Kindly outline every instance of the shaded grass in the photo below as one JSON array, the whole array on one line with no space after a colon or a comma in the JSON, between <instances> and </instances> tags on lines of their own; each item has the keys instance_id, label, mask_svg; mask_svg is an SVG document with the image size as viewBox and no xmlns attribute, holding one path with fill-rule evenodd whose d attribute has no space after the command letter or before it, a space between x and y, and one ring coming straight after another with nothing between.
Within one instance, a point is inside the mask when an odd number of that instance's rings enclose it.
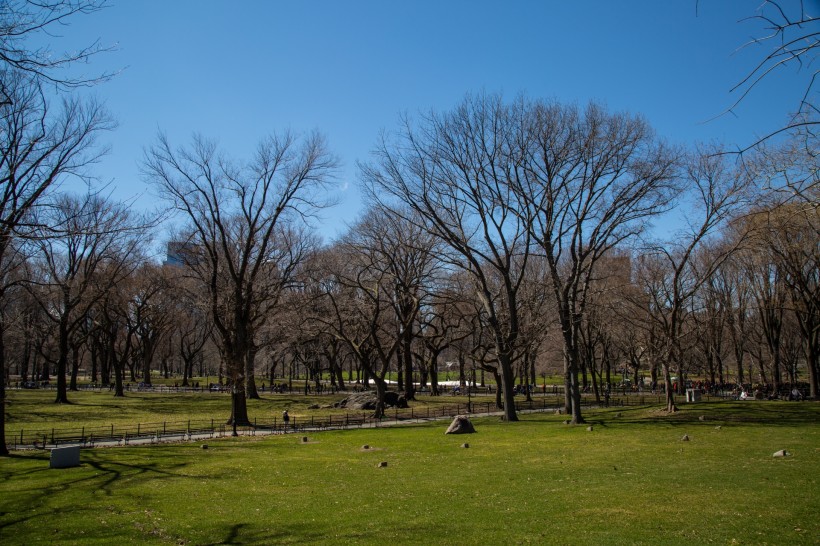
<instances>
[{"instance_id":1,"label":"shaded grass","mask_svg":"<svg viewBox=\"0 0 820 546\"><path fill-rule=\"evenodd\" d=\"M818 478L820 465L820 405L746 402L687 406L672 417L650 408L589 411L594 430L563 425L564 415L526 414L519 423L501 423L495 418L474 418L478 435L445 436L443 422L381 429L317 433L305 444L296 435L212 440L205 451L197 444L83 450L81 468L49 471L45 452L31 452L5 459L0 468L0 544L73 544L147 543L164 544L528 544L815 544L820 536ZM775 459L772 452L787 448L794 456Z\"/></svg>"}]
</instances>

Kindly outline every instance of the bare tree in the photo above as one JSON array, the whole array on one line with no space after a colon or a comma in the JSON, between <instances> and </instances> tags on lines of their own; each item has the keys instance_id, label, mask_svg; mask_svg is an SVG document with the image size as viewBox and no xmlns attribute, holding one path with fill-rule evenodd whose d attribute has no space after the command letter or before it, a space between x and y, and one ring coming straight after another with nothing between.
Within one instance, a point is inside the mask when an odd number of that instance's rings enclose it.
<instances>
[{"instance_id":1,"label":"bare tree","mask_svg":"<svg viewBox=\"0 0 820 546\"><path fill-rule=\"evenodd\" d=\"M112 49L102 46L98 40L78 50L56 54L49 46L31 48L27 40L41 36L53 37L58 28L66 26L77 16L91 14L104 8L108 0L4 0L0 9L0 107L10 104L16 99L12 87L8 85L7 78L11 72L16 72L35 82L53 84L62 90L91 85L109 79L113 74L105 73L95 76L72 75L66 70L75 65L88 62L94 55Z\"/></svg>"},{"instance_id":2,"label":"bare tree","mask_svg":"<svg viewBox=\"0 0 820 546\"><path fill-rule=\"evenodd\" d=\"M820 394L820 247L817 242L820 231L820 210L815 202L813 206L797 204L782 205L772 210L761 210L749 218L755 232L760 238L771 262L776 266L779 277L790 297L793 312L801 333L809 378L810 396L816 399ZM761 294L765 296L768 291Z\"/></svg>"},{"instance_id":3,"label":"bare tree","mask_svg":"<svg viewBox=\"0 0 820 546\"><path fill-rule=\"evenodd\" d=\"M172 305L170 275L168 271L152 263L143 263L133 274L134 293L131 301L136 329L135 333L137 338L139 358L141 366L141 378L143 383L151 386L151 366L160 342L167 334L175 317L171 310Z\"/></svg>"},{"instance_id":4,"label":"bare tree","mask_svg":"<svg viewBox=\"0 0 820 546\"><path fill-rule=\"evenodd\" d=\"M71 339L86 319L87 312L105 295L107 290L127 278L133 270L133 264L145 242L126 206L108 201L95 194L88 194L80 198L70 195L62 195L54 205L35 217L38 227L33 244L42 263L43 275L38 284L42 290L36 293L46 296L38 301L48 317L57 325L58 346L57 369L57 403L68 403L66 377Z\"/></svg>"},{"instance_id":5,"label":"bare tree","mask_svg":"<svg viewBox=\"0 0 820 546\"><path fill-rule=\"evenodd\" d=\"M249 425L246 403L247 368L256 352L255 331L278 303L283 291L291 282L294 273L311 246L310 239L295 227L298 222L328 203L325 191L338 163L328 152L323 138L313 133L303 140L290 133L265 138L258 146L251 160L238 164L220 154L215 143L196 136L189 148L173 148L164 135L147 151L142 165L144 173L186 223L182 255L186 268L207 294L209 314L232 384L233 399L230 423Z\"/></svg>"},{"instance_id":6,"label":"bare tree","mask_svg":"<svg viewBox=\"0 0 820 546\"><path fill-rule=\"evenodd\" d=\"M816 87L818 71L816 64L818 47L820 43L820 19L816 3L790 0L763 0L753 15L743 18L741 23L758 23L757 34L739 49L753 49L758 60L745 77L730 90L739 95L725 113L735 113L739 106L764 80L774 78L777 71L787 68L805 71L805 83L796 105L790 108L786 125L771 131L739 151L743 153L759 146L773 137L784 132L801 135L810 148L817 148L816 126L820 121L818 105L816 101Z\"/></svg>"},{"instance_id":7,"label":"bare tree","mask_svg":"<svg viewBox=\"0 0 820 546\"><path fill-rule=\"evenodd\" d=\"M418 223L402 220L406 215L396 215L375 206L354 229L357 235L355 244L359 252L370 255L369 263L384 273L385 289L400 328L396 335L401 339L398 349L399 369L406 380L404 384L405 397L408 401L415 398L412 375L413 342L416 336L415 328L416 318L425 299L434 266L436 241L425 230L418 228Z\"/></svg>"},{"instance_id":8,"label":"bare tree","mask_svg":"<svg viewBox=\"0 0 820 546\"><path fill-rule=\"evenodd\" d=\"M649 219L667 209L675 188L677 173L677 152L657 140L648 124L640 117L623 114L610 114L596 104L590 104L584 109L552 103L535 103L530 114L531 140L527 144L523 174L517 181L517 197L524 205L531 235L545 257L549 271L547 286L554 298L564 340L567 407L575 423L583 422L580 405L579 366L579 329L587 307L587 292L595 274L597 265L610 250L638 236L645 228Z\"/></svg>"},{"instance_id":9,"label":"bare tree","mask_svg":"<svg viewBox=\"0 0 820 546\"><path fill-rule=\"evenodd\" d=\"M189 280L182 276L176 274L179 266L165 265L165 269L171 269L166 274L170 284L167 303L169 307L170 325L169 337L175 348L175 352L182 362L183 379L181 385L188 386L196 361L203 357L204 349L212 334L212 325L208 318L207 308L202 305L202 299L195 291L188 288Z\"/></svg>"},{"instance_id":10,"label":"bare tree","mask_svg":"<svg viewBox=\"0 0 820 546\"><path fill-rule=\"evenodd\" d=\"M792 134L787 140L776 143L767 142L758 146L752 154L743 157L743 163L755 179L759 187L760 197L758 205L773 208L784 205L790 210L803 208L809 213L820 199L820 156L816 140L813 142Z\"/></svg>"},{"instance_id":11,"label":"bare tree","mask_svg":"<svg viewBox=\"0 0 820 546\"><path fill-rule=\"evenodd\" d=\"M690 186L687 219L688 229L676 234L674 239L654 246L641 256L642 272L639 282L643 284L644 293L649 299L644 310L647 314L649 330L661 336L657 348L666 386L667 411L677 411L674 398L672 371L684 369L683 339L686 314L697 291L744 241L743 236L710 255L710 259L700 254L712 236L746 205L750 183L746 169L730 167L727 159L710 148L703 148L693 153L687 162L686 179Z\"/></svg>"},{"instance_id":12,"label":"bare tree","mask_svg":"<svg viewBox=\"0 0 820 546\"><path fill-rule=\"evenodd\" d=\"M522 140L526 139L527 107L521 100L507 106L499 96L468 97L452 111L444 114L430 113L416 129L408 118L393 141L384 136L375 151L375 163L360 166L365 187L373 200L400 215L399 205L413 211L413 217L406 218L442 241L448 249L441 257L449 268L462 270L472 277L492 332L499 368L505 420L515 421L513 359L519 347L519 291L523 283L531 248L530 220L520 213L526 210L514 188L514 180L524 176Z\"/></svg>"},{"instance_id":13,"label":"bare tree","mask_svg":"<svg viewBox=\"0 0 820 546\"><path fill-rule=\"evenodd\" d=\"M14 99L8 104L0 106L0 267L4 268L0 285L0 299L4 299L12 278L5 275L9 268L14 268L22 257L18 252L22 247L13 241L30 236L32 214L41 204L48 191L64 177L73 174L82 175L86 169L98 156L93 147L98 133L112 126L101 105L94 103L84 103L72 99L64 100L61 109L50 109L39 88L19 73L4 71L2 75L7 95ZM4 429L5 386L0 384L0 450L0 454L6 453ZM5 370L5 350L3 344L5 325L0 315L0 369Z\"/></svg>"},{"instance_id":14,"label":"bare tree","mask_svg":"<svg viewBox=\"0 0 820 546\"><path fill-rule=\"evenodd\" d=\"M314 319L326 326L333 335L347 345L376 386L377 398L375 417L382 417L385 411L386 375L405 341L404 332L412 329L419 307L419 279L425 272L424 260L420 260L417 271L407 271L407 277L397 278L397 267L407 249L397 248L388 239L384 244L376 241L386 235L383 213L372 212L366 217L332 248L325 251L320 258L321 266L316 267L314 284L320 288L322 298L330 304L322 307L328 312L315 315Z\"/></svg>"}]
</instances>

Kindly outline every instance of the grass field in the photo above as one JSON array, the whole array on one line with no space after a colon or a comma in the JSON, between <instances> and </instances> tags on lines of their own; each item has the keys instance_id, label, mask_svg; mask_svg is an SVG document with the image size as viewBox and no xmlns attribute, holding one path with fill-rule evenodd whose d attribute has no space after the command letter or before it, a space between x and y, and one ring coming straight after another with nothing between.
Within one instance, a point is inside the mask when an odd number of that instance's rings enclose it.
<instances>
[{"instance_id":1,"label":"grass field","mask_svg":"<svg viewBox=\"0 0 820 546\"><path fill-rule=\"evenodd\" d=\"M477 435L444 436L445 422L376 429L316 433L303 442L300 435L232 438L195 443L83 450L80 468L49 469L47 452L19 452L0 463L0 544L529 544L817 544L820 539L820 494L817 481L820 468L820 405L814 403L726 402L688 405L671 417L654 408L597 410L586 412L593 429L563 425L564 415L526 414L519 423L501 423L495 418L475 418ZM793 454L785 458L771 457L780 448Z\"/></svg>"}]
</instances>

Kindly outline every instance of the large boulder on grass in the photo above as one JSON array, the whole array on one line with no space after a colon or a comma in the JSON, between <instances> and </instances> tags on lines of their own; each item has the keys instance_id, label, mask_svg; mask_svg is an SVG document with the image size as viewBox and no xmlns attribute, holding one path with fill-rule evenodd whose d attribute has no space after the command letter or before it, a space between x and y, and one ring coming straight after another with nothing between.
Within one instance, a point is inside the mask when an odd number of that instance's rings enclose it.
<instances>
[{"instance_id":1,"label":"large boulder on grass","mask_svg":"<svg viewBox=\"0 0 820 546\"><path fill-rule=\"evenodd\" d=\"M394 391L387 391L385 394L385 405L391 407L395 407L404 409L409 407L407 403L406 399L404 395Z\"/></svg>"},{"instance_id":2,"label":"large boulder on grass","mask_svg":"<svg viewBox=\"0 0 820 546\"><path fill-rule=\"evenodd\" d=\"M470 420L465 416L456 416L444 434L462 434L475 433L476 431Z\"/></svg>"},{"instance_id":3,"label":"large boulder on grass","mask_svg":"<svg viewBox=\"0 0 820 546\"><path fill-rule=\"evenodd\" d=\"M377 402L377 395L373 392L354 393L339 402L335 405L340 408L344 408L354 410L375 410Z\"/></svg>"}]
</instances>

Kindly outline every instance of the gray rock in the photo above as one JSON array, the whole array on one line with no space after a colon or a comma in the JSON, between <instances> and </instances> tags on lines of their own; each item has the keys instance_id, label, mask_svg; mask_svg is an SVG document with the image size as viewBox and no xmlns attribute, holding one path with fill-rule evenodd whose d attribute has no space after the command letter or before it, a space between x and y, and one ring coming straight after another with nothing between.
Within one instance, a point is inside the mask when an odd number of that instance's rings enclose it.
<instances>
[{"instance_id":1,"label":"gray rock","mask_svg":"<svg viewBox=\"0 0 820 546\"><path fill-rule=\"evenodd\" d=\"M444 434L462 434L475 433L476 431L474 427L468 417L464 416L456 416Z\"/></svg>"},{"instance_id":2,"label":"gray rock","mask_svg":"<svg viewBox=\"0 0 820 546\"><path fill-rule=\"evenodd\" d=\"M408 404L404 395L393 391L389 391L385 393L385 405L387 406L400 408L401 409L408 408Z\"/></svg>"},{"instance_id":3,"label":"gray rock","mask_svg":"<svg viewBox=\"0 0 820 546\"><path fill-rule=\"evenodd\" d=\"M388 463L386 462L381 462L378 464L378 468L384 468L388 466Z\"/></svg>"},{"instance_id":4,"label":"gray rock","mask_svg":"<svg viewBox=\"0 0 820 546\"><path fill-rule=\"evenodd\" d=\"M773 454L773 457L786 457L791 456L791 453L784 449L778 451Z\"/></svg>"},{"instance_id":5,"label":"gray rock","mask_svg":"<svg viewBox=\"0 0 820 546\"><path fill-rule=\"evenodd\" d=\"M588 426L586 430L589 431L593 431L593 426Z\"/></svg>"},{"instance_id":6,"label":"gray rock","mask_svg":"<svg viewBox=\"0 0 820 546\"><path fill-rule=\"evenodd\" d=\"M681 441L687 442L691 440L690 439L688 435L684 435L681 439Z\"/></svg>"},{"instance_id":7,"label":"gray rock","mask_svg":"<svg viewBox=\"0 0 820 546\"><path fill-rule=\"evenodd\" d=\"M369 392L355 393L351 395L333 405L336 407L357 410L375 410L377 405L378 399L376 392L368 391ZM385 406L392 407L405 408L409 407L404 396L392 391L385 392Z\"/></svg>"},{"instance_id":8,"label":"gray rock","mask_svg":"<svg viewBox=\"0 0 820 546\"><path fill-rule=\"evenodd\" d=\"M352 394L339 402L335 405L340 408L366 410L374 410L376 406L377 396L375 392L363 392Z\"/></svg>"},{"instance_id":9,"label":"gray rock","mask_svg":"<svg viewBox=\"0 0 820 546\"><path fill-rule=\"evenodd\" d=\"M461 448L465 448L465 449L470 447L468 443L465 443L460 446Z\"/></svg>"}]
</instances>

